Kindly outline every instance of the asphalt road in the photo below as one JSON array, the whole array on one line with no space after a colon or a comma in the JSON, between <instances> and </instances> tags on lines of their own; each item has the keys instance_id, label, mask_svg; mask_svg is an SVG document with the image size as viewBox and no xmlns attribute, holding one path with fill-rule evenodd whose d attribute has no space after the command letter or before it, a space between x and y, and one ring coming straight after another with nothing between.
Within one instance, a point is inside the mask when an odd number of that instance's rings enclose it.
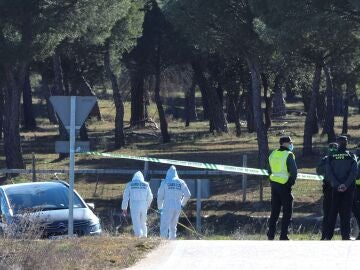
<instances>
[{"instance_id":1,"label":"asphalt road","mask_svg":"<svg viewBox=\"0 0 360 270\"><path fill-rule=\"evenodd\" d=\"M243 270L247 269L256 270L260 269L291 270L296 269L307 270L334 269L338 270L349 269L359 269L360 261L360 241L245 241L213 240L208 241L202 240L179 240L163 242L160 247L153 251L145 258L137 264L129 269L134 270L175 270L179 269L184 270L214 269L221 270L238 269Z\"/></svg>"}]
</instances>

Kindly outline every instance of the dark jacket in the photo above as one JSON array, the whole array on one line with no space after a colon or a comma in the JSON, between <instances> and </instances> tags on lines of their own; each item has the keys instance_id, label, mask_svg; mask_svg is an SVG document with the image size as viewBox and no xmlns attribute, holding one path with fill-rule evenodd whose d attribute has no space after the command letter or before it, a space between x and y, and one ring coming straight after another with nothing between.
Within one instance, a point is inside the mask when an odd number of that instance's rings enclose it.
<instances>
[{"instance_id":1,"label":"dark jacket","mask_svg":"<svg viewBox=\"0 0 360 270\"><path fill-rule=\"evenodd\" d=\"M289 175L288 183L287 181L286 185L293 186L297 177L297 166L293 154L289 154L286 161L286 162ZM281 146L278 150L281 151L289 150L285 147ZM269 168L269 176L271 173L271 168Z\"/></svg>"},{"instance_id":2,"label":"dark jacket","mask_svg":"<svg viewBox=\"0 0 360 270\"><path fill-rule=\"evenodd\" d=\"M360 162L359 158L360 160L360 150L358 150L360 149L356 150L355 155L357 159L358 169L356 180L360 179L360 168L359 164L360 166L359 160Z\"/></svg>"},{"instance_id":3,"label":"dark jacket","mask_svg":"<svg viewBox=\"0 0 360 270\"><path fill-rule=\"evenodd\" d=\"M333 188L337 189L339 185L344 184L347 188L355 183L355 178L356 180L358 170L357 167L357 162L356 158L353 154L348 151L344 150L340 150L335 154L328 156L326 164L326 168L325 172L326 176L329 180Z\"/></svg>"},{"instance_id":4,"label":"dark jacket","mask_svg":"<svg viewBox=\"0 0 360 270\"><path fill-rule=\"evenodd\" d=\"M324 178L323 182L329 182L329 180L327 176L326 175L326 167L328 156L324 156L320 161L316 169L316 173L319 175L323 176Z\"/></svg>"}]
</instances>

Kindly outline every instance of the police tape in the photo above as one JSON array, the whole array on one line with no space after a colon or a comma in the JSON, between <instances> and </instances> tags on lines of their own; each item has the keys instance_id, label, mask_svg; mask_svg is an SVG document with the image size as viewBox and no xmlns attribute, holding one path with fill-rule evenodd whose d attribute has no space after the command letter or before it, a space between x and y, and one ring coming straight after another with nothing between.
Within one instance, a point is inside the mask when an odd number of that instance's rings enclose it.
<instances>
[{"instance_id":1,"label":"police tape","mask_svg":"<svg viewBox=\"0 0 360 270\"><path fill-rule=\"evenodd\" d=\"M95 152L86 152L83 154L98 156L114 158L135 160L166 164L189 167L205 169L210 170L215 170L231 172L243 174L258 175L268 176L269 174L267 170L263 169L233 166L227 165L208 163L186 161L167 159L134 156L121 154L115 154ZM323 180L322 176L311 174L298 173L297 179L312 180Z\"/></svg>"}]
</instances>

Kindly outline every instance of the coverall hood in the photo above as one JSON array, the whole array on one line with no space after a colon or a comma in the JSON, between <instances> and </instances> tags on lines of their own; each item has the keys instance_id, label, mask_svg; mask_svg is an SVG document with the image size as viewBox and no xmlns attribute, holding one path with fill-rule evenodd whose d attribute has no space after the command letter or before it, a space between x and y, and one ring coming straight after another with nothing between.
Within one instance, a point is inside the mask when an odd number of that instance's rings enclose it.
<instances>
[{"instance_id":1,"label":"coverall hood","mask_svg":"<svg viewBox=\"0 0 360 270\"><path fill-rule=\"evenodd\" d=\"M144 182L144 180L145 182L144 177L141 171L139 171L135 173L132 179L132 181L139 181Z\"/></svg>"},{"instance_id":2,"label":"coverall hood","mask_svg":"<svg viewBox=\"0 0 360 270\"><path fill-rule=\"evenodd\" d=\"M166 176L165 181L169 181L173 179L179 179L176 168L174 168L176 167L172 165L168 170Z\"/></svg>"}]
</instances>

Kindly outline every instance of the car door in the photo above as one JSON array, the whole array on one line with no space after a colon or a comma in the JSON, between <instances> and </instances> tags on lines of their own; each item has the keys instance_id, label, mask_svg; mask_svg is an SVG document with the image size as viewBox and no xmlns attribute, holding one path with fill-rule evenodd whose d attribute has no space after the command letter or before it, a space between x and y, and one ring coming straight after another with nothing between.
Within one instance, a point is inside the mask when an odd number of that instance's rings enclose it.
<instances>
[{"instance_id":1,"label":"car door","mask_svg":"<svg viewBox=\"0 0 360 270\"><path fill-rule=\"evenodd\" d=\"M1 191L0 192L0 232L2 235L5 229L6 224L7 216L6 214L8 213L7 208L8 210L7 205L5 197Z\"/></svg>"},{"instance_id":2,"label":"car door","mask_svg":"<svg viewBox=\"0 0 360 270\"><path fill-rule=\"evenodd\" d=\"M3 190L1 188L0 191L0 214L2 215L0 221L4 222L8 222L9 220L7 219L11 219L12 213L12 211L10 210L8 202Z\"/></svg>"}]
</instances>

